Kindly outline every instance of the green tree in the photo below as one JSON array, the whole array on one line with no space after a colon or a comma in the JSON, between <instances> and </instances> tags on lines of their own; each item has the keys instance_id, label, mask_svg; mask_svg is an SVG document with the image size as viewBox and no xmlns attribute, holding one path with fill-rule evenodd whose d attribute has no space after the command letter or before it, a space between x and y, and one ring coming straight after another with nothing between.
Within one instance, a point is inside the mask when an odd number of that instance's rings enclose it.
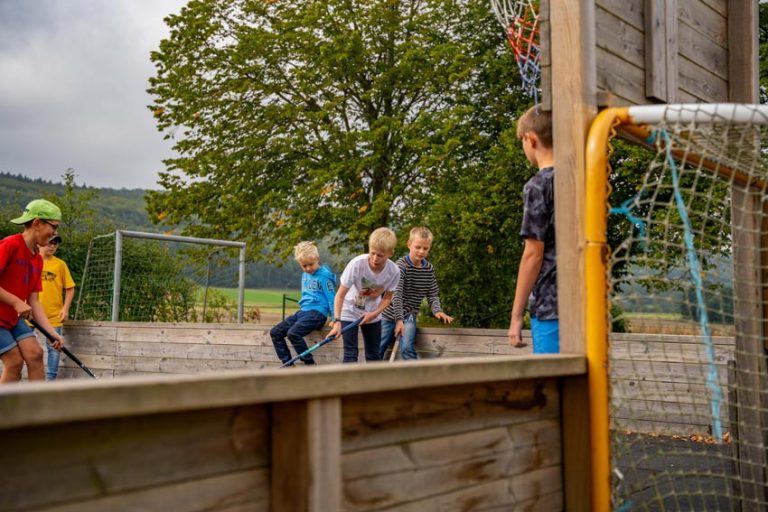
<instances>
[{"instance_id":1,"label":"green tree","mask_svg":"<svg viewBox=\"0 0 768 512\"><path fill-rule=\"evenodd\" d=\"M509 127L520 92L516 66L486 3L464 0L406 0L267 2L193 0L177 15L166 18L171 34L152 55L157 74L149 82L159 129L174 140L179 157L167 160L159 182L166 190L149 194L148 211L158 222L182 226L189 235L237 238L248 242L252 256L284 257L300 239L327 238L334 249L363 250L370 230L383 224L398 229L423 220L435 194L451 194L447 181L481 173L491 148L504 127Z\"/></svg>"}]
</instances>

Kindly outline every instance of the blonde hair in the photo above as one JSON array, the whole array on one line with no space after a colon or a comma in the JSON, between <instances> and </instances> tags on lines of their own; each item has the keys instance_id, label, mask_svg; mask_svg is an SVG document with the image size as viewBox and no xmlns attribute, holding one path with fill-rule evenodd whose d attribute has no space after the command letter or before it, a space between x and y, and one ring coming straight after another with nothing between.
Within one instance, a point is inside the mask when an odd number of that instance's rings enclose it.
<instances>
[{"instance_id":1,"label":"blonde hair","mask_svg":"<svg viewBox=\"0 0 768 512\"><path fill-rule=\"evenodd\" d=\"M395 233L387 227L380 227L372 232L369 238L369 247L375 247L384 251L393 252L397 243L397 239Z\"/></svg>"},{"instance_id":2,"label":"blonde hair","mask_svg":"<svg viewBox=\"0 0 768 512\"><path fill-rule=\"evenodd\" d=\"M319 252L316 245L312 242L308 241L301 241L294 248L294 258L299 264L317 262L320 260Z\"/></svg>"},{"instance_id":3,"label":"blonde hair","mask_svg":"<svg viewBox=\"0 0 768 512\"><path fill-rule=\"evenodd\" d=\"M433 235L431 231L427 227L423 226L419 226L411 229L409 235L409 241L412 241L417 238L429 240L431 242L433 239Z\"/></svg>"},{"instance_id":4,"label":"blonde hair","mask_svg":"<svg viewBox=\"0 0 768 512\"><path fill-rule=\"evenodd\" d=\"M542 145L547 148L552 148L553 144L552 127L552 116L551 112L542 111L540 106L537 105L527 110L520 118L517 125L517 137L522 138L525 133L530 132L534 133L538 138Z\"/></svg>"}]
</instances>

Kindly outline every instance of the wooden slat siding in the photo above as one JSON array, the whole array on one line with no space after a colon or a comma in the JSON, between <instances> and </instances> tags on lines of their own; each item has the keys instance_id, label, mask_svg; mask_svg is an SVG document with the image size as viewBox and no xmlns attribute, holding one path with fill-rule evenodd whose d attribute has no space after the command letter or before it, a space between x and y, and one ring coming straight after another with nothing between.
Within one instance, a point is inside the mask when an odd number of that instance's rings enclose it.
<instances>
[{"instance_id":1,"label":"wooden slat siding","mask_svg":"<svg viewBox=\"0 0 768 512\"><path fill-rule=\"evenodd\" d=\"M597 48L596 52L598 61L597 66L597 74L598 86L601 90L610 92L613 97L612 105L616 106L641 104L645 102L644 89L644 72L642 68L634 65L601 48Z\"/></svg>"},{"instance_id":2,"label":"wooden slat siding","mask_svg":"<svg viewBox=\"0 0 768 512\"><path fill-rule=\"evenodd\" d=\"M704 66L708 64L694 62L683 56L679 58L679 84L681 89L699 98L701 102L726 102L728 98L728 81L714 74Z\"/></svg>"},{"instance_id":3,"label":"wooden slat siding","mask_svg":"<svg viewBox=\"0 0 768 512\"><path fill-rule=\"evenodd\" d=\"M679 6L679 14L681 22L689 26L694 30L701 34L707 39L718 45L724 49L728 49L728 43L727 16L709 8L699 0L678 0ZM681 52L686 50L681 44Z\"/></svg>"},{"instance_id":4,"label":"wooden slat siding","mask_svg":"<svg viewBox=\"0 0 768 512\"><path fill-rule=\"evenodd\" d=\"M55 508L57 504L74 502L83 510L106 510L100 506L110 502L140 502L158 498L158 505L151 510L200 510L198 501L210 500L217 486L224 484L229 495L223 503L256 505L268 496L268 478L252 480L255 472L263 473L269 464L267 414L264 405L125 418L115 418L3 430L2 435L7 442L0 458L3 467L14 467L14 472L5 472L0 479L0 510L7 512ZM177 493L181 487L189 493L181 501ZM40 485L40 475L44 475L45 485ZM114 510L129 510L123 505Z\"/></svg>"},{"instance_id":5,"label":"wooden slat siding","mask_svg":"<svg viewBox=\"0 0 768 512\"><path fill-rule=\"evenodd\" d=\"M201 481L191 481L100 498L38 509L34 512L121 512L125 511L158 512L196 512L200 511L233 512L252 512L256 510L267 510L269 503L269 496L263 492L269 486L267 470L253 470L219 476L215 476Z\"/></svg>"},{"instance_id":6,"label":"wooden slat siding","mask_svg":"<svg viewBox=\"0 0 768 512\"><path fill-rule=\"evenodd\" d=\"M272 406L272 449L271 500L270 509L274 512L290 511L295 512L319 512L340 510L341 500L341 426L340 397L278 403Z\"/></svg>"},{"instance_id":7,"label":"wooden slat siding","mask_svg":"<svg viewBox=\"0 0 768 512\"><path fill-rule=\"evenodd\" d=\"M556 382L548 380L491 383L470 387L456 386L414 390L408 393L380 393L355 396L342 399L344 510L395 510L423 503L426 498L462 491L497 482L506 482L478 502L474 507L519 504L520 497L509 496L509 483L536 469L552 467L560 471L560 429L558 415L559 402Z\"/></svg>"},{"instance_id":8,"label":"wooden slat siding","mask_svg":"<svg viewBox=\"0 0 768 512\"><path fill-rule=\"evenodd\" d=\"M559 397L555 383L548 380L517 381L469 386L452 386L409 390L408 395L394 393L361 395L345 398L342 403L343 445L344 453L396 444L411 440L428 438L493 427L512 425L536 420L557 418L559 414Z\"/></svg>"},{"instance_id":9,"label":"wooden slat siding","mask_svg":"<svg viewBox=\"0 0 768 512\"><path fill-rule=\"evenodd\" d=\"M677 0L645 0L645 11L644 15L645 23L645 93L647 98L654 101L672 103L676 101L677 81L678 30Z\"/></svg>"},{"instance_id":10,"label":"wooden slat siding","mask_svg":"<svg viewBox=\"0 0 768 512\"><path fill-rule=\"evenodd\" d=\"M645 21L643 0L602 0L596 3L597 84L599 89L613 93L612 106L647 103L645 96ZM679 30L679 67L677 101L727 101L725 82L728 67L724 62L727 29L724 7L720 13L721 2L712 2L718 9L714 9L699 0L678 0ZM639 73L622 62L632 63L639 69ZM705 83L710 80L714 81L713 86Z\"/></svg>"}]
</instances>

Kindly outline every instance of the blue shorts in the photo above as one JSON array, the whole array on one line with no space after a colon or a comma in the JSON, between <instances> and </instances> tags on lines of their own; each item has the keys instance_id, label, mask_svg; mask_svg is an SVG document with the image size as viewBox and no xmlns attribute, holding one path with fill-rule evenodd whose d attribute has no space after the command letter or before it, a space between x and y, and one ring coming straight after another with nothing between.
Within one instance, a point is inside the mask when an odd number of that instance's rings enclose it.
<instances>
[{"instance_id":1,"label":"blue shorts","mask_svg":"<svg viewBox=\"0 0 768 512\"><path fill-rule=\"evenodd\" d=\"M18 342L29 337L34 337L34 333L33 331L22 318L19 318L16 326L11 329L0 328L0 354L3 354L17 347Z\"/></svg>"},{"instance_id":2,"label":"blue shorts","mask_svg":"<svg viewBox=\"0 0 768 512\"><path fill-rule=\"evenodd\" d=\"M546 320L541 320L531 317L531 327L533 342L533 354L554 354L559 353L559 324L558 319Z\"/></svg>"}]
</instances>

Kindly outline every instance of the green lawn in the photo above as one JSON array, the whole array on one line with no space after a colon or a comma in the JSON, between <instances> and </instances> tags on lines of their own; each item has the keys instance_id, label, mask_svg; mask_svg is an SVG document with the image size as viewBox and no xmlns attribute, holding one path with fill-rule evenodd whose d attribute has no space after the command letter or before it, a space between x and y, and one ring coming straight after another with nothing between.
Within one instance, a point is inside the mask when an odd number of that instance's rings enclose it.
<instances>
[{"instance_id":1,"label":"green lawn","mask_svg":"<svg viewBox=\"0 0 768 512\"><path fill-rule=\"evenodd\" d=\"M300 290L249 289L245 289L245 307L259 307L263 313L269 312L276 313L282 312L283 300L284 296L298 300L300 294ZM230 300L237 302L237 294L238 290L235 288L213 288L225 296ZM286 301L286 311L295 311L297 308L296 302Z\"/></svg>"}]
</instances>

